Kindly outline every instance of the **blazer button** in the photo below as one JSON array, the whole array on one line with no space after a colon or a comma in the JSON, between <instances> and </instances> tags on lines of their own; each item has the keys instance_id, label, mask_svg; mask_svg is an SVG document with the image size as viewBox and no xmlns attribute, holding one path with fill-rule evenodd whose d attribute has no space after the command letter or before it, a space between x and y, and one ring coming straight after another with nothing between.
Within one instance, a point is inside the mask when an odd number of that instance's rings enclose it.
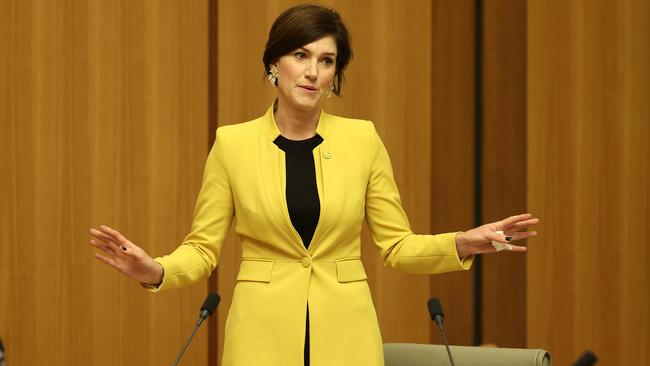
<instances>
[{"instance_id":1,"label":"blazer button","mask_svg":"<svg viewBox=\"0 0 650 366\"><path fill-rule=\"evenodd\" d=\"M301 263L304 268L308 268L311 264L311 261L309 257L304 257L303 259L302 257Z\"/></svg>"}]
</instances>

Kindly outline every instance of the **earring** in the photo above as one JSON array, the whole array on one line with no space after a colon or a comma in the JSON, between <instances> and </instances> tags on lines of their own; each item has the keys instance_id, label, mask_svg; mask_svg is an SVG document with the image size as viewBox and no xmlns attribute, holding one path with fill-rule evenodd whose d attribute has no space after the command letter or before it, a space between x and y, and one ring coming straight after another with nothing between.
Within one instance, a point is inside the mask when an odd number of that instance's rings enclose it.
<instances>
[{"instance_id":1,"label":"earring","mask_svg":"<svg viewBox=\"0 0 650 366\"><path fill-rule=\"evenodd\" d=\"M267 78L273 87L277 87L277 85L279 74L277 68L271 68L268 73Z\"/></svg>"},{"instance_id":2,"label":"earring","mask_svg":"<svg viewBox=\"0 0 650 366\"><path fill-rule=\"evenodd\" d=\"M334 84L332 83L329 88L327 92L327 98L331 98L332 94L334 90Z\"/></svg>"}]
</instances>

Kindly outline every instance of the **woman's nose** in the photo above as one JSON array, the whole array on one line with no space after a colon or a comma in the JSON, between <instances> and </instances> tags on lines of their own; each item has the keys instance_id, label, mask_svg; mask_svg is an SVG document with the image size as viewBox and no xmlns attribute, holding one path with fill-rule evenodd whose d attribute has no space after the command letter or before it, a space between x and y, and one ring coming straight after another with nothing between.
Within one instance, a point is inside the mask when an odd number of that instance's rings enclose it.
<instances>
[{"instance_id":1,"label":"woman's nose","mask_svg":"<svg viewBox=\"0 0 650 366\"><path fill-rule=\"evenodd\" d=\"M312 61L308 63L308 64L305 71L305 76L310 79L316 79L318 75L318 67L317 62L313 61Z\"/></svg>"}]
</instances>

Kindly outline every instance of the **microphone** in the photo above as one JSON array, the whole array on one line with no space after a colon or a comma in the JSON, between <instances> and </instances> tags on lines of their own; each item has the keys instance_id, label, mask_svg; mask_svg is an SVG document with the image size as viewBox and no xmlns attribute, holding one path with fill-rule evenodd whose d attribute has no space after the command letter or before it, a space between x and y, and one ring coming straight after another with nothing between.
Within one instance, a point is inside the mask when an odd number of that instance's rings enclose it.
<instances>
[{"instance_id":1,"label":"microphone","mask_svg":"<svg viewBox=\"0 0 650 366\"><path fill-rule=\"evenodd\" d=\"M595 354L590 351L585 351L580 357L574 364L574 366L593 366L598 360Z\"/></svg>"},{"instance_id":2,"label":"microphone","mask_svg":"<svg viewBox=\"0 0 650 366\"><path fill-rule=\"evenodd\" d=\"M5 366L5 352L4 346L2 342L2 340L0 337L0 366Z\"/></svg>"},{"instance_id":3,"label":"microphone","mask_svg":"<svg viewBox=\"0 0 650 366\"><path fill-rule=\"evenodd\" d=\"M200 319L199 323L206 319L211 315L212 315L215 310L218 306L220 302L220 296L215 293L210 293L206 298L201 308L199 317Z\"/></svg>"},{"instance_id":4,"label":"microphone","mask_svg":"<svg viewBox=\"0 0 650 366\"><path fill-rule=\"evenodd\" d=\"M202 322L210 316L218 306L220 301L220 296L215 293L209 293L202 306L200 310L199 319L193 330L191 334L180 351L176 359L173 364L173 366L177 366L179 362L189 344Z\"/></svg>"},{"instance_id":5,"label":"microphone","mask_svg":"<svg viewBox=\"0 0 650 366\"><path fill-rule=\"evenodd\" d=\"M451 366L455 366L455 365L448 343L446 333L444 327L444 314L440 300L437 298L432 298L428 300L428 310L432 320L437 323L444 341L445 345L451 365Z\"/></svg>"}]
</instances>

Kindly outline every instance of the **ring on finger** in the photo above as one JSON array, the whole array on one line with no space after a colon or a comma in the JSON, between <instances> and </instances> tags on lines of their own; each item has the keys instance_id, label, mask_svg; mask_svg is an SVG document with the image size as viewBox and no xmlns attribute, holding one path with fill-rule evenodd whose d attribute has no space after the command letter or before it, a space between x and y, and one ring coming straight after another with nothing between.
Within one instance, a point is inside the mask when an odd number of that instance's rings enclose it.
<instances>
[{"instance_id":1,"label":"ring on finger","mask_svg":"<svg viewBox=\"0 0 650 366\"><path fill-rule=\"evenodd\" d=\"M496 250L498 252L505 250L511 251L513 248L512 244L506 243L502 243L495 240L491 241L492 245ZM499 230L494 233L504 235L504 231ZM508 236L506 239L508 241L512 240L512 237Z\"/></svg>"}]
</instances>

